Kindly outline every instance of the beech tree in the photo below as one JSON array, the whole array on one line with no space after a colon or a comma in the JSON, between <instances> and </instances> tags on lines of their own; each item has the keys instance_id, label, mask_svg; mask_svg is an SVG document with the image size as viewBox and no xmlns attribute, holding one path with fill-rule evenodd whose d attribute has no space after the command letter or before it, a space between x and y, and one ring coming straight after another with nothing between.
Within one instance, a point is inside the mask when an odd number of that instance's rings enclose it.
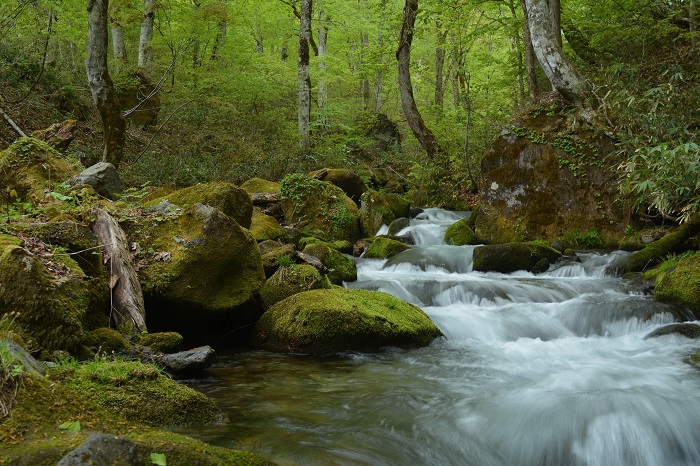
<instances>
[{"instance_id":1,"label":"beech tree","mask_svg":"<svg viewBox=\"0 0 700 466\"><path fill-rule=\"evenodd\" d=\"M108 0L89 0L87 4L88 18L88 26L86 60L86 70L89 87L94 103L100 115L103 128L103 150L102 161L112 163L115 167L119 166L122 158L125 139L126 122L121 113L117 96L111 79L108 72L107 62L108 44Z\"/></svg>"},{"instance_id":2,"label":"beech tree","mask_svg":"<svg viewBox=\"0 0 700 466\"><path fill-rule=\"evenodd\" d=\"M300 145L303 152L308 151L310 143L309 133L311 102L310 58L310 48L312 33L311 21L312 15L312 0L301 0L299 40L298 61L298 123L300 139Z\"/></svg>"}]
</instances>

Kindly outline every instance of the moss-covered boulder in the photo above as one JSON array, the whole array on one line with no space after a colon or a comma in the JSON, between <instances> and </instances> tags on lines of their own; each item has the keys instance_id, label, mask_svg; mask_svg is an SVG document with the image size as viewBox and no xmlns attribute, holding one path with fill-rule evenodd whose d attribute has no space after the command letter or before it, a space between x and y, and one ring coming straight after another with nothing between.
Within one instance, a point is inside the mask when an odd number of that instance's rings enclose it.
<instances>
[{"instance_id":1,"label":"moss-covered boulder","mask_svg":"<svg viewBox=\"0 0 700 466\"><path fill-rule=\"evenodd\" d=\"M265 283L259 293L266 308L271 306L288 297L298 293L315 289L331 289L331 283L327 277L322 275L317 269L309 265L301 265L296 264L280 267Z\"/></svg>"},{"instance_id":2,"label":"moss-covered boulder","mask_svg":"<svg viewBox=\"0 0 700 466\"><path fill-rule=\"evenodd\" d=\"M341 285L343 281L349 282L357 280L357 268L355 262L349 257L320 243L307 246L302 252L318 258L324 266L330 269L328 276L332 284Z\"/></svg>"},{"instance_id":3,"label":"moss-covered boulder","mask_svg":"<svg viewBox=\"0 0 700 466\"><path fill-rule=\"evenodd\" d=\"M410 246L398 241L389 238L377 237L365 252L363 257L373 259L385 259L393 256L410 248Z\"/></svg>"},{"instance_id":4,"label":"moss-covered boulder","mask_svg":"<svg viewBox=\"0 0 700 466\"><path fill-rule=\"evenodd\" d=\"M326 168L309 173L312 178L331 183L340 188L344 191L346 195L356 202L359 202L362 194L367 190L367 186L358 174L348 169L341 169Z\"/></svg>"},{"instance_id":5,"label":"moss-covered boulder","mask_svg":"<svg viewBox=\"0 0 700 466\"><path fill-rule=\"evenodd\" d=\"M397 216L392 209L390 204L383 194L373 190L368 190L362 196L362 200L361 217L363 229L367 236L374 236L383 225L389 225L396 220ZM408 215L399 215L405 217Z\"/></svg>"},{"instance_id":6,"label":"moss-covered boulder","mask_svg":"<svg viewBox=\"0 0 700 466\"><path fill-rule=\"evenodd\" d=\"M258 178L252 178L240 185L240 188L247 192L250 195L258 193L271 193L269 194L279 193L280 189L280 184L278 183Z\"/></svg>"},{"instance_id":7,"label":"moss-covered boulder","mask_svg":"<svg viewBox=\"0 0 700 466\"><path fill-rule=\"evenodd\" d=\"M479 244L477 236L469 224L469 219L461 219L449 226L445 234L444 239L447 244L460 246L463 245L472 245Z\"/></svg>"},{"instance_id":8,"label":"moss-covered boulder","mask_svg":"<svg viewBox=\"0 0 700 466\"><path fill-rule=\"evenodd\" d=\"M591 126L579 125L574 127L572 122L583 120L580 116L571 113L571 109L555 102L545 111L535 108L517 117L508 128L492 144L483 158L481 169L483 180L480 187L480 206L474 228L480 242L487 244L539 239L555 239L577 228L584 232L596 228L607 243L618 244L623 235L628 222L626 207L619 199L619 183L616 168L618 162L611 153L616 149L615 142L601 131Z\"/></svg>"},{"instance_id":9,"label":"moss-covered boulder","mask_svg":"<svg viewBox=\"0 0 700 466\"><path fill-rule=\"evenodd\" d=\"M474 271L509 273L520 270L524 270L536 273L540 273L546 271L551 263L555 262L562 255L559 251L538 242L530 242L526 243L511 243L481 246L475 248L473 256L473 267Z\"/></svg>"},{"instance_id":10,"label":"moss-covered boulder","mask_svg":"<svg viewBox=\"0 0 700 466\"><path fill-rule=\"evenodd\" d=\"M347 351L376 351L385 346L408 347L425 346L441 335L440 331L420 308L383 292L336 288L328 290L314 290L294 295L269 308L254 327L254 342L258 347L276 352L294 352L316 354L326 354Z\"/></svg>"},{"instance_id":11,"label":"moss-covered boulder","mask_svg":"<svg viewBox=\"0 0 700 466\"><path fill-rule=\"evenodd\" d=\"M157 332L155 333L148 333L140 335L136 340L139 345L150 348L153 352L172 353L180 351L183 340L183 336L176 332Z\"/></svg>"},{"instance_id":12,"label":"moss-covered boulder","mask_svg":"<svg viewBox=\"0 0 700 466\"><path fill-rule=\"evenodd\" d=\"M289 265L293 264L296 250L293 244L285 244L271 250L262 255L261 261L266 277L271 277L279 268L283 264Z\"/></svg>"},{"instance_id":13,"label":"moss-covered boulder","mask_svg":"<svg viewBox=\"0 0 700 466\"><path fill-rule=\"evenodd\" d=\"M11 320L21 336L36 349L74 351L78 348L90 321L101 321L95 314L105 316L107 300L109 291L105 280L88 277L70 255L56 251L45 244L31 239L23 240L11 235L0 235L0 317L10 313L15 313Z\"/></svg>"},{"instance_id":14,"label":"moss-covered boulder","mask_svg":"<svg viewBox=\"0 0 700 466\"><path fill-rule=\"evenodd\" d=\"M23 201L31 201L36 205L45 198L55 182L68 180L80 172L81 168L77 161L69 159L59 153L45 142L32 138L20 138L9 147L0 153L0 198L4 204L11 204L19 198Z\"/></svg>"},{"instance_id":15,"label":"moss-covered boulder","mask_svg":"<svg viewBox=\"0 0 700 466\"><path fill-rule=\"evenodd\" d=\"M410 200L405 196L401 194L391 192L387 192L382 194L383 198L388 204L390 209L396 218L409 217L411 204Z\"/></svg>"},{"instance_id":16,"label":"moss-covered boulder","mask_svg":"<svg viewBox=\"0 0 700 466\"><path fill-rule=\"evenodd\" d=\"M221 466L240 465L267 465L271 463L259 455L214 446L177 434L128 421L119 415L119 410L112 411L89 399L87 394L59 380L41 378L25 374L19 385L12 415L0 420L0 441L3 445L1 459L10 464L20 466L55 466L62 457L85 441L87 437L96 432L124 435L137 445L142 456L140 464L151 464L150 455L154 453L165 454L169 466L213 465ZM95 380L93 385L102 396L109 395L101 392L103 387L109 389L110 384L104 385ZM180 407L191 414L176 413L175 416L199 417L191 415L192 408L185 405ZM130 400L136 408L141 404L138 393L132 392L136 396ZM169 403L169 398L160 396L158 401L164 405ZM203 404L198 402L194 405L210 409ZM165 425L177 424L170 420L166 420ZM147 391L141 396L148 397L153 395ZM62 379L72 377L65 373ZM172 411L166 407L164 414ZM74 433L65 427L73 427ZM144 370L136 371L143 376Z\"/></svg>"},{"instance_id":17,"label":"moss-covered boulder","mask_svg":"<svg viewBox=\"0 0 700 466\"><path fill-rule=\"evenodd\" d=\"M330 241L337 240L348 240L353 241L359 237L358 209L355 203L337 186L300 174L288 175L282 182L280 190L282 199L281 203L286 223L306 232L306 236L318 236Z\"/></svg>"},{"instance_id":18,"label":"moss-covered boulder","mask_svg":"<svg viewBox=\"0 0 700 466\"><path fill-rule=\"evenodd\" d=\"M351 254L353 249L353 244L349 241L345 240L329 241L325 241L321 239L313 237L305 237L300 239L298 244L301 251L307 246L314 244L321 244L335 250L345 254Z\"/></svg>"},{"instance_id":19,"label":"moss-covered boulder","mask_svg":"<svg viewBox=\"0 0 700 466\"><path fill-rule=\"evenodd\" d=\"M691 339L700 339L700 325L691 323L676 323L663 326L651 332L644 337L645 339L658 337L668 335L681 335Z\"/></svg>"},{"instance_id":20,"label":"moss-covered boulder","mask_svg":"<svg viewBox=\"0 0 700 466\"><path fill-rule=\"evenodd\" d=\"M410 226L411 224L410 219L405 217L401 217L393 221L389 226L387 234L390 235L396 235L402 230Z\"/></svg>"},{"instance_id":21,"label":"moss-covered boulder","mask_svg":"<svg viewBox=\"0 0 700 466\"><path fill-rule=\"evenodd\" d=\"M155 221L150 218L136 218L123 224L131 241L137 242L142 250L152 250L155 254L143 254L138 265L138 273L149 318L170 329L181 331L180 327L168 325L171 321L190 322L203 320L212 317L234 314L237 307L245 303L255 295L264 282L265 278L257 243L249 231L242 227L233 219L215 208L200 204L188 206L180 215L171 216Z\"/></svg>"},{"instance_id":22,"label":"moss-covered boulder","mask_svg":"<svg viewBox=\"0 0 700 466\"><path fill-rule=\"evenodd\" d=\"M660 301L681 304L691 309L696 315L700 317L700 254L696 254L678 262L676 266L660 276L657 281L654 293L655 298Z\"/></svg>"},{"instance_id":23,"label":"moss-covered boulder","mask_svg":"<svg viewBox=\"0 0 700 466\"><path fill-rule=\"evenodd\" d=\"M279 239L285 236L285 230L274 217L264 214L260 209L256 207L253 212L250 231L256 241L275 240Z\"/></svg>"},{"instance_id":24,"label":"moss-covered boulder","mask_svg":"<svg viewBox=\"0 0 700 466\"><path fill-rule=\"evenodd\" d=\"M85 334L82 341L82 344L89 348L93 348L97 351L109 354L114 352L119 353L127 352L134 347L125 339L123 335L116 330L107 327L103 327L91 331Z\"/></svg>"},{"instance_id":25,"label":"moss-covered boulder","mask_svg":"<svg viewBox=\"0 0 700 466\"><path fill-rule=\"evenodd\" d=\"M168 194L162 197L146 202L147 207L155 206L164 201L183 207L191 206L197 203L214 207L233 219L244 228L250 228L253 210L253 204L247 192L230 183L224 182L215 182L191 186Z\"/></svg>"}]
</instances>

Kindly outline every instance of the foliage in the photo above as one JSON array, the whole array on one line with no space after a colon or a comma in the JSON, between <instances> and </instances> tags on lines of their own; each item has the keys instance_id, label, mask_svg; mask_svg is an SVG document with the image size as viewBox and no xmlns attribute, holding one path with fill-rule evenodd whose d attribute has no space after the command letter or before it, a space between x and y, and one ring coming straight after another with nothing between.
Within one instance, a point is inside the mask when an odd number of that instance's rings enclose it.
<instances>
[{"instance_id":1,"label":"foliage","mask_svg":"<svg viewBox=\"0 0 700 466\"><path fill-rule=\"evenodd\" d=\"M578 248L601 248L604 246L604 242L598 230L594 228L583 233L577 230L569 232L562 238L567 247Z\"/></svg>"}]
</instances>

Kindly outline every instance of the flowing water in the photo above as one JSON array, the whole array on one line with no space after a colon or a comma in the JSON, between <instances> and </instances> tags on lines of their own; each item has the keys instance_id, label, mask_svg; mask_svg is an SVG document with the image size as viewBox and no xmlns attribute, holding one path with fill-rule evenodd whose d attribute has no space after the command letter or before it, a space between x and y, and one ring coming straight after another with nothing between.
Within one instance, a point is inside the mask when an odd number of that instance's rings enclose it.
<instances>
[{"instance_id":1,"label":"flowing water","mask_svg":"<svg viewBox=\"0 0 700 466\"><path fill-rule=\"evenodd\" d=\"M447 246L441 241L447 226L463 215L429 208L402 232L412 234L419 245L387 261L357 259L359 279L347 287L386 291L423 308L446 337L425 348L413 350L388 349L380 354L346 354L323 358L255 352L222 355L209 380L196 387L217 401L230 418L230 423L184 432L217 445L260 452L280 464L325 465L664 465L700 465L700 372L684 361L700 344L677 335L644 339L651 330L674 321L682 310L655 302L631 282L605 276L604 268L617 254L580 253L581 262L562 262L540 276L523 272L506 275L471 271L472 246Z\"/></svg>"}]
</instances>

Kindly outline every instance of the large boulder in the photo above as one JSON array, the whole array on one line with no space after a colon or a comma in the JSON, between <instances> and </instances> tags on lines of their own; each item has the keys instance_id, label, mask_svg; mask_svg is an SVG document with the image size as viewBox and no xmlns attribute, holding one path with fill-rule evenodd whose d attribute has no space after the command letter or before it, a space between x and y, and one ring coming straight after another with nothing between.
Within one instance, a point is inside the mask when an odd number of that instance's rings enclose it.
<instances>
[{"instance_id":1,"label":"large boulder","mask_svg":"<svg viewBox=\"0 0 700 466\"><path fill-rule=\"evenodd\" d=\"M478 238L469 223L469 219L461 219L449 226L445 234L444 239L447 244L460 246L465 245L472 245L479 244Z\"/></svg>"},{"instance_id":2,"label":"large boulder","mask_svg":"<svg viewBox=\"0 0 700 466\"><path fill-rule=\"evenodd\" d=\"M257 243L249 231L239 225L235 220L213 207L201 204L194 204L186 208L181 214L159 218L158 222L150 218L136 218L122 224L131 240L139 245L139 249L153 251L153 254L142 254L138 266L138 273L149 318L165 324L171 321L192 322L233 313L237 308L253 298L265 279L260 253Z\"/></svg>"},{"instance_id":3,"label":"large boulder","mask_svg":"<svg viewBox=\"0 0 700 466\"><path fill-rule=\"evenodd\" d=\"M374 236L383 225L389 225L398 218L392 209L391 205L384 195L374 190L368 190L362 196L361 217L363 229L367 236ZM404 217L407 215L401 215L398 217Z\"/></svg>"},{"instance_id":4,"label":"large boulder","mask_svg":"<svg viewBox=\"0 0 700 466\"><path fill-rule=\"evenodd\" d=\"M689 308L695 313L695 315L700 317L700 254L694 254L696 255L680 260L677 265L658 278L654 293L655 298L660 301L680 304Z\"/></svg>"},{"instance_id":5,"label":"large boulder","mask_svg":"<svg viewBox=\"0 0 700 466\"><path fill-rule=\"evenodd\" d=\"M90 322L105 321L109 292L105 279L88 277L71 256L60 252L33 238L21 239L14 236L0 234L0 317L14 313L10 320L26 342L36 349L76 351L79 347Z\"/></svg>"},{"instance_id":6,"label":"large boulder","mask_svg":"<svg viewBox=\"0 0 700 466\"><path fill-rule=\"evenodd\" d=\"M348 240L353 241L359 237L358 209L355 203L339 188L333 184L321 181L302 174L293 174L286 177L281 184L282 209L287 223L306 233L306 236L315 236L330 240Z\"/></svg>"},{"instance_id":7,"label":"large boulder","mask_svg":"<svg viewBox=\"0 0 700 466\"><path fill-rule=\"evenodd\" d=\"M105 434L91 434L83 443L63 457L56 465L59 466L115 465L130 466L139 466L143 464L142 458L138 448L132 441L124 437Z\"/></svg>"},{"instance_id":8,"label":"large boulder","mask_svg":"<svg viewBox=\"0 0 700 466\"><path fill-rule=\"evenodd\" d=\"M326 354L347 351L376 351L385 346L408 347L425 346L442 334L421 309L386 293L375 291L334 288L327 290L314 290L296 294L276 304L266 311L256 325L254 331L254 342L258 347L272 351L294 353Z\"/></svg>"},{"instance_id":9,"label":"large boulder","mask_svg":"<svg viewBox=\"0 0 700 466\"><path fill-rule=\"evenodd\" d=\"M72 119L69 119L62 122L55 123L43 130L34 131L31 136L35 138L46 142L51 146L62 152L66 151L70 144L78 134L80 128L78 122Z\"/></svg>"},{"instance_id":10,"label":"large boulder","mask_svg":"<svg viewBox=\"0 0 700 466\"><path fill-rule=\"evenodd\" d=\"M158 115L161 108L161 104L158 90L145 74L139 71L126 71L117 75L114 80L114 85L121 109L125 113L132 126L143 127L147 128L156 124Z\"/></svg>"},{"instance_id":11,"label":"large boulder","mask_svg":"<svg viewBox=\"0 0 700 466\"><path fill-rule=\"evenodd\" d=\"M534 110L518 118L498 137L487 151L482 162L483 181L480 188L481 200L474 230L482 243L500 243L536 239L552 239L564 236L567 232L597 230L606 241L619 243L629 219L624 204L615 201L619 196L616 163L610 153L615 150L615 142L602 132L584 125L574 126L575 117L567 118L566 112L557 110L548 112Z\"/></svg>"},{"instance_id":12,"label":"large boulder","mask_svg":"<svg viewBox=\"0 0 700 466\"><path fill-rule=\"evenodd\" d=\"M152 207L161 204L165 201L183 208L197 203L207 205L217 209L234 220L241 226L250 229L253 211L253 204L247 192L230 183L224 182L213 182L191 186L171 193L165 196L149 201L145 206Z\"/></svg>"},{"instance_id":13,"label":"large boulder","mask_svg":"<svg viewBox=\"0 0 700 466\"><path fill-rule=\"evenodd\" d=\"M528 243L511 243L481 246L475 248L473 255L473 267L474 271L509 273L522 270L538 273L546 271L551 263L555 262L562 254L558 251L548 246L534 242Z\"/></svg>"},{"instance_id":14,"label":"large boulder","mask_svg":"<svg viewBox=\"0 0 700 466\"><path fill-rule=\"evenodd\" d=\"M315 289L330 289L332 285L326 276L323 276L315 267L308 265L300 265L294 264L279 268L265 283L261 289L259 294L266 308L271 306L288 297L298 293Z\"/></svg>"},{"instance_id":15,"label":"large boulder","mask_svg":"<svg viewBox=\"0 0 700 466\"><path fill-rule=\"evenodd\" d=\"M251 223L250 231L256 241L275 240L279 239L285 236L285 230L274 217L264 214L259 207L254 207Z\"/></svg>"},{"instance_id":16,"label":"large boulder","mask_svg":"<svg viewBox=\"0 0 700 466\"><path fill-rule=\"evenodd\" d=\"M309 173L310 177L334 184L343 190L347 196L357 203L359 203L361 195L367 190L367 187L363 180L354 171L347 169L339 169L326 168Z\"/></svg>"},{"instance_id":17,"label":"large boulder","mask_svg":"<svg viewBox=\"0 0 700 466\"><path fill-rule=\"evenodd\" d=\"M389 238L380 237L376 238L365 252L363 257L373 259L385 259L393 256L410 248L411 247L399 241L397 241Z\"/></svg>"},{"instance_id":18,"label":"large boulder","mask_svg":"<svg viewBox=\"0 0 700 466\"><path fill-rule=\"evenodd\" d=\"M124 189L123 183L114 165L106 162L99 162L85 169L77 176L70 180L71 183L77 185L89 185L93 187L96 193L109 199L115 199Z\"/></svg>"},{"instance_id":19,"label":"large boulder","mask_svg":"<svg viewBox=\"0 0 700 466\"><path fill-rule=\"evenodd\" d=\"M355 262L349 257L338 251L320 243L307 245L302 252L315 257L319 259L322 264L329 269L328 278L333 284L340 285L344 282L351 282L357 280L357 268Z\"/></svg>"},{"instance_id":20,"label":"large boulder","mask_svg":"<svg viewBox=\"0 0 700 466\"><path fill-rule=\"evenodd\" d=\"M259 178L252 178L240 185L240 188L247 192L249 195L258 194L279 194L280 188L280 184L278 183Z\"/></svg>"}]
</instances>

